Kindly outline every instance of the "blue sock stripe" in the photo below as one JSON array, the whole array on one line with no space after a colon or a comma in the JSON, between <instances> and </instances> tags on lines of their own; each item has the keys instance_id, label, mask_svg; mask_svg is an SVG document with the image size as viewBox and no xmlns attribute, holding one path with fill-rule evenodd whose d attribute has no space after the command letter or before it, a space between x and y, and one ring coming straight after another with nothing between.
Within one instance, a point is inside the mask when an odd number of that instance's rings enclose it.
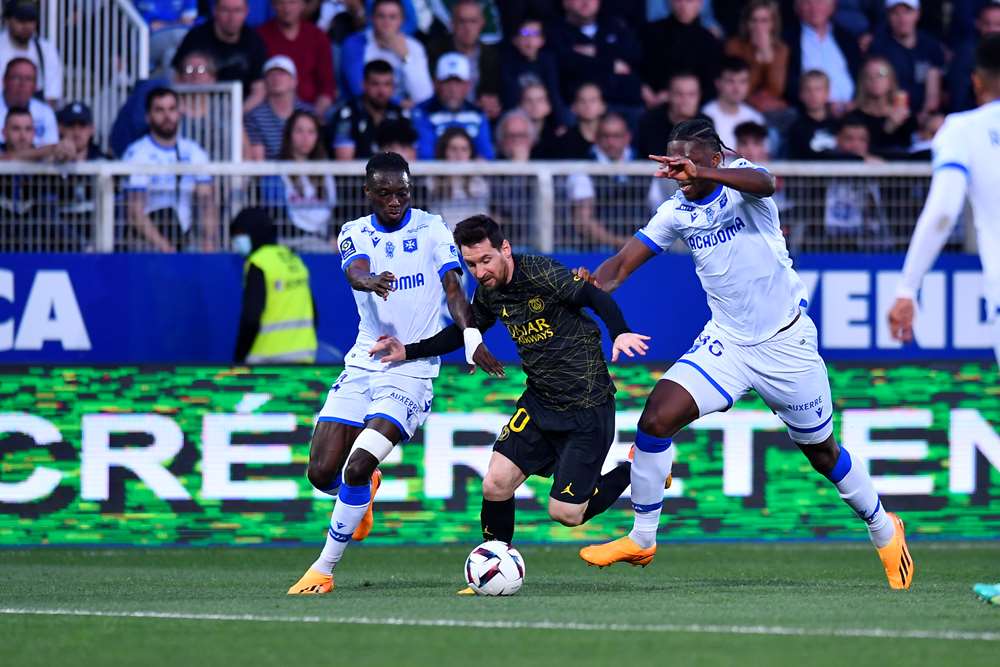
<instances>
[{"instance_id":1,"label":"blue sock stripe","mask_svg":"<svg viewBox=\"0 0 1000 667\"><path fill-rule=\"evenodd\" d=\"M848 450L841 445L839 455L836 463L833 469L827 476L830 481L836 484L840 482L845 477L852 467L852 462Z\"/></svg>"},{"instance_id":2,"label":"blue sock stripe","mask_svg":"<svg viewBox=\"0 0 1000 667\"><path fill-rule=\"evenodd\" d=\"M337 532L331 527L328 531L328 535L334 540L341 543L345 543L351 540L353 534L341 533Z\"/></svg>"},{"instance_id":3,"label":"blue sock stripe","mask_svg":"<svg viewBox=\"0 0 1000 667\"><path fill-rule=\"evenodd\" d=\"M634 444L638 450L648 453L659 453L665 451L670 447L672 442L671 438L662 438L651 435L637 428Z\"/></svg>"},{"instance_id":4,"label":"blue sock stripe","mask_svg":"<svg viewBox=\"0 0 1000 667\"><path fill-rule=\"evenodd\" d=\"M859 516L867 523L871 523L874 518L878 513L881 507L880 499L877 499L877 503L876 506L868 516Z\"/></svg>"},{"instance_id":5,"label":"blue sock stripe","mask_svg":"<svg viewBox=\"0 0 1000 667\"><path fill-rule=\"evenodd\" d=\"M632 505L634 511L638 513L646 513L654 511L661 508L664 502L660 501L655 503L647 504L640 504L633 502Z\"/></svg>"},{"instance_id":6,"label":"blue sock stripe","mask_svg":"<svg viewBox=\"0 0 1000 667\"><path fill-rule=\"evenodd\" d=\"M370 481L362 485L353 486L346 483L342 484L338 496L338 500L352 506L360 506L367 505L371 499L371 494Z\"/></svg>"}]
</instances>

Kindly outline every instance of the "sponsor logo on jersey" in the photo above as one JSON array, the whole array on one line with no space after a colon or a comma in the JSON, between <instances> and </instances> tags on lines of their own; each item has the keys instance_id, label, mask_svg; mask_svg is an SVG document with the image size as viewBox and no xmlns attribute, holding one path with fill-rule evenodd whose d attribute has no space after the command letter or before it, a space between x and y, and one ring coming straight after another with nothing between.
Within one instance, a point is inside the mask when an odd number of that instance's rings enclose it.
<instances>
[{"instance_id":1,"label":"sponsor logo on jersey","mask_svg":"<svg viewBox=\"0 0 1000 667\"><path fill-rule=\"evenodd\" d=\"M450 247L450 253L453 257L457 257L458 256L458 252L456 246L452 245Z\"/></svg>"},{"instance_id":2,"label":"sponsor logo on jersey","mask_svg":"<svg viewBox=\"0 0 1000 667\"><path fill-rule=\"evenodd\" d=\"M371 237L371 242L372 240L373 247L377 247L378 243L381 241L381 237L377 237L373 235Z\"/></svg>"},{"instance_id":3,"label":"sponsor logo on jersey","mask_svg":"<svg viewBox=\"0 0 1000 667\"><path fill-rule=\"evenodd\" d=\"M395 246L391 241L387 241L384 247L385 249L385 253L387 258L393 258L395 251Z\"/></svg>"},{"instance_id":4,"label":"sponsor logo on jersey","mask_svg":"<svg viewBox=\"0 0 1000 667\"><path fill-rule=\"evenodd\" d=\"M412 419L415 414L422 411L420 405L402 393L394 391L390 394L390 398L400 403L406 408L407 414L407 419Z\"/></svg>"},{"instance_id":5,"label":"sponsor logo on jersey","mask_svg":"<svg viewBox=\"0 0 1000 667\"><path fill-rule=\"evenodd\" d=\"M677 206L677 210L680 211L694 211L695 209L696 208L692 205L688 204L682 204Z\"/></svg>"},{"instance_id":6,"label":"sponsor logo on jersey","mask_svg":"<svg viewBox=\"0 0 1000 667\"><path fill-rule=\"evenodd\" d=\"M822 405L824 397L820 396L811 401L799 404L786 404L787 409L794 411L804 411L812 409Z\"/></svg>"},{"instance_id":7,"label":"sponsor logo on jersey","mask_svg":"<svg viewBox=\"0 0 1000 667\"><path fill-rule=\"evenodd\" d=\"M528 301L528 305L530 309L534 312L541 312L544 308L544 304L543 300L539 297L533 297Z\"/></svg>"},{"instance_id":8,"label":"sponsor logo on jersey","mask_svg":"<svg viewBox=\"0 0 1000 667\"><path fill-rule=\"evenodd\" d=\"M725 208L728 203L728 195L724 193L720 199L719 202L719 209L720 211Z\"/></svg>"},{"instance_id":9,"label":"sponsor logo on jersey","mask_svg":"<svg viewBox=\"0 0 1000 667\"><path fill-rule=\"evenodd\" d=\"M568 484L567 484L565 488L561 491L561 494L566 495L568 495L575 498L575 494L571 491L572 482Z\"/></svg>"},{"instance_id":10,"label":"sponsor logo on jersey","mask_svg":"<svg viewBox=\"0 0 1000 667\"><path fill-rule=\"evenodd\" d=\"M395 290L406 290L424 286L425 282L423 272L411 275L398 277L392 284Z\"/></svg>"},{"instance_id":11,"label":"sponsor logo on jersey","mask_svg":"<svg viewBox=\"0 0 1000 667\"><path fill-rule=\"evenodd\" d=\"M517 345L527 345L541 342L554 337L554 331L545 318L538 318L525 324L507 324L508 331Z\"/></svg>"},{"instance_id":12,"label":"sponsor logo on jersey","mask_svg":"<svg viewBox=\"0 0 1000 667\"><path fill-rule=\"evenodd\" d=\"M692 250L708 248L727 243L733 239L746 225L738 216L734 223L723 228L706 234L694 235L687 239L688 244ZM706 213L712 210L707 208Z\"/></svg>"},{"instance_id":13,"label":"sponsor logo on jersey","mask_svg":"<svg viewBox=\"0 0 1000 667\"><path fill-rule=\"evenodd\" d=\"M404 239L403 244L403 248L404 252L412 253L417 251L418 247L416 238L411 238L409 239Z\"/></svg>"},{"instance_id":14,"label":"sponsor logo on jersey","mask_svg":"<svg viewBox=\"0 0 1000 667\"><path fill-rule=\"evenodd\" d=\"M346 259L353 255L357 253L354 241L350 238L346 238L340 243L340 248L342 259Z\"/></svg>"}]
</instances>

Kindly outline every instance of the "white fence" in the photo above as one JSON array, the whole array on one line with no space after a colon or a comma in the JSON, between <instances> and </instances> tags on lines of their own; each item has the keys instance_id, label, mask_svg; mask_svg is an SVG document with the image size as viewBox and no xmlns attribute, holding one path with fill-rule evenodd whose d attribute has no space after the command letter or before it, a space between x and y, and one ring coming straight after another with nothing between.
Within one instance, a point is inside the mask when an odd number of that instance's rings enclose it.
<instances>
[{"instance_id":1,"label":"white fence","mask_svg":"<svg viewBox=\"0 0 1000 667\"><path fill-rule=\"evenodd\" d=\"M98 137L102 138L106 150L110 126L135 82L149 77L149 28L129 0L44 0L40 33L53 42L62 59L65 68L64 101L81 101L92 107Z\"/></svg>"},{"instance_id":2,"label":"white fence","mask_svg":"<svg viewBox=\"0 0 1000 667\"><path fill-rule=\"evenodd\" d=\"M363 194L364 162L273 162L151 166L107 161L58 166L0 162L0 251L93 251L212 250L228 247L228 223L243 207L261 205L272 211L284 241L302 250L335 252L333 240L343 222L368 214L369 208ZM443 215L450 226L471 214L486 212L499 220L515 247L540 251L610 251L644 224L655 207L672 193L673 182L652 178L651 164L601 165L590 162L468 163L414 162L412 205ZM778 178L778 201L783 229L792 252L843 251L864 253L904 251L929 187L930 168L927 164L775 163L769 167ZM970 217L967 213L947 246L947 251L975 251Z\"/></svg>"},{"instance_id":3,"label":"white fence","mask_svg":"<svg viewBox=\"0 0 1000 667\"><path fill-rule=\"evenodd\" d=\"M243 115L242 82L236 81L202 85L176 85L172 87L178 94L181 116L180 131L182 135L197 142L206 152L213 162L238 162L242 161Z\"/></svg>"}]
</instances>

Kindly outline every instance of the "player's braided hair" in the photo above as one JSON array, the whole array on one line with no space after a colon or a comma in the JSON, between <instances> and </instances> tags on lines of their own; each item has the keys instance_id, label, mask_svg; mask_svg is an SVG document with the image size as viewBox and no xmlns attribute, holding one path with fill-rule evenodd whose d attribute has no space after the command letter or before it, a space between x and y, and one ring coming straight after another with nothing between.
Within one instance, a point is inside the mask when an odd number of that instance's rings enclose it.
<instances>
[{"instance_id":1,"label":"player's braided hair","mask_svg":"<svg viewBox=\"0 0 1000 667\"><path fill-rule=\"evenodd\" d=\"M676 125L671 133L669 141L697 141L706 145L714 152L722 152L725 150L735 154L733 149L725 145L719 136L710 120L702 118L694 118L680 122Z\"/></svg>"},{"instance_id":2,"label":"player's braided hair","mask_svg":"<svg viewBox=\"0 0 1000 667\"><path fill-rule=\"evenodd\" d=\"M366 166L366 179L370 181L376 172L382 172L403 173L410 174L408 163L402 156L394 152L385 152L377 154L370 158Z\"/></svg>"}]
</instances>

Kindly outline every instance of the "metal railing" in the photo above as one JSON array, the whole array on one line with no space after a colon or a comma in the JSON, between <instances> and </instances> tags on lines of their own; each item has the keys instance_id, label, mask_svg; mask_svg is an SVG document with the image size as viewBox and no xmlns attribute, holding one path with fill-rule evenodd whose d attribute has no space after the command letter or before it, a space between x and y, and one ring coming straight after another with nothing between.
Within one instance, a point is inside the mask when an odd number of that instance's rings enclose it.
<instances>
[{"instance_id":1,"label":"metal railing","mask_svg":"<svg viewBox=\"0 0 1000 667\"><path fill-rule=\"evenodd\" d=\"M52 41L63 60L64 70L64 101L82 101L92 108L95 120L96 133L103 143L102 148L107 149L109 130L118 111L125 102L132 87L136 82L149 77L149 28L130 0L45 0L40 27L41 34Z\"/></svg>"},{"instance_id":2,"label":"metal railing","mask_svg":"<svg viewBox=\"0 0 1000 667\"><path fill-rule=\"evenodd\" d=\"M242 83L238 81L199 85L174 85L173 89L178 93L180 107L182 114L179 128L182 135L198 143L214 162L238 162L242 160L243 136Z\"/></svg>"},{"instance_id":3,"label":"metal railing","mask_svg":"<svg viewBox=\"0 0 1000 667\"><path fill-rule=\"evenodd\" d=\"M228 247L228 223L243 207L261 205L272 211L283 241L302 250L336 252L335 237L343 223L370 213L363 194L364 162L261 162L166 165L141 165L116 162L58 164L0 163L0 251L144 251L166 249L201 251ZM443 215L450 226L472 213L485 212L497 218L515 247L543 252L609 251L644 225L657 206L673 193L673 182L652 178L649 164L603 165L588 162L468 163L414 162L412 205ZM898 252L906 249L929 186L930 165L909 163L870 165L855 163L773 163L769 168L779 179L778 202L783 230L793 253L825 251ZM970 214L966 214L946 247L947 251L975 251ZM148 230L156 226L159 237Z\"/></svg>"}]
</instances>

